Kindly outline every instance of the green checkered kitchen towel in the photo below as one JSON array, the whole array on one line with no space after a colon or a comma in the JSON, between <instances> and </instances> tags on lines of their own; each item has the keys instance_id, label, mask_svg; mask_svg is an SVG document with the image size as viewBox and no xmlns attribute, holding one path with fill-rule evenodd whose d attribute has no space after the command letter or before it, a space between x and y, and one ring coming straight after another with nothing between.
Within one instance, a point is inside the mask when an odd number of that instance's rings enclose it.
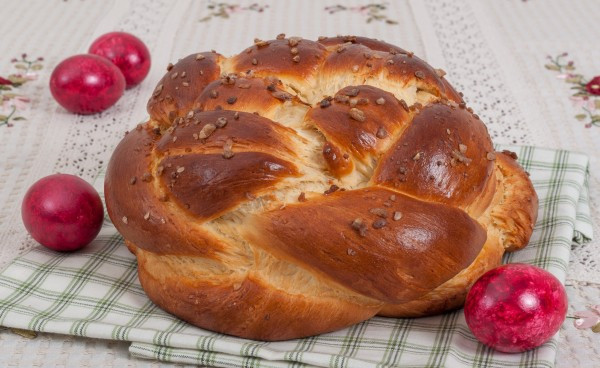
<instances>
[{"instance_id":1,"label":"green checkered kitchen towel","mask_svg":"<svg viewBox=\"0 0 600 368\"><path fill-rule=\"evenodd\" d=\"M99 338L131 341L130 351L133 356L168 361L219 367L398 367L553 367L557 348L556 337L537 349L521 354L503 354L480 345L467 328L462 311L427 318L409 319L374 318L343 330L314 337L282 342L258 342L222 335L194 327L164 312L148 300L137 279L135 257L124 247L122 239L107 220L98 238L87 248L71 254L60 254L39 246L16 260L0 273L0 325L16 328ZM572 243L588 241L592 235L586 186L588 159L585 155L564 151L525 147L498 147L518 152L520 163L529 171L540 200L539 218L529 246L523 250L506 255L505 262L525 262L545 268L564 281ZM97 187L102 188L102 178L98 178Z\"/></svg>"}]
</instances>

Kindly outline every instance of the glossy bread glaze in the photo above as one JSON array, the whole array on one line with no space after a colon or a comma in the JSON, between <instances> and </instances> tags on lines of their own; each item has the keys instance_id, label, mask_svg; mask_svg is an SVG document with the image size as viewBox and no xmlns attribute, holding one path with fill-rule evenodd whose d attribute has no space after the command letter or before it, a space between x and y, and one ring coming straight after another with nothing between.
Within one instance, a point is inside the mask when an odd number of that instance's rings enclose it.
<instances>
[{"instance_id":1,"label":"glossy bread glaze","mask_svg":"<svg viewBox=\"0 0 600 368\"><path fill-rule=\"evenodd\" d=\"M307 40L280 35L269 41L255 40L255 45L228 59L214 52L193 54L170 66L148 102L150 120L127 134L113 154L106 177L105 192L108 214L138 260L140 281L148 296L162 308L202 328L252 339L277 340L308 336L343 328L378 314L395 317L420 316L439 313L461 306L469 287L487 270L499 264L504 251L525 247L536 219L537 198L528 177L511 154L495 152L484 124L465 106L460 95L446 81L443 74L409 52L380 41L350 36Z\"/></svg>"}]
</instances>

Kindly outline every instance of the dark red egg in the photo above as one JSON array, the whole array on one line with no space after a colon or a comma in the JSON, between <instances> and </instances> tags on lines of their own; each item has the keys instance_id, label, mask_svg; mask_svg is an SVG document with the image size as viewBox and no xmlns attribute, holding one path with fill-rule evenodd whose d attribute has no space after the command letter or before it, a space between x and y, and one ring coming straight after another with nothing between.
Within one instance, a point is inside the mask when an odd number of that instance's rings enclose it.
<instances>
[{"instance_id":1,"label":"dark red egg","mask_svg":"<svg viewBox=\"0 0 600 368\"><path fill-rule=\"evenodd\" d=\"M151 64L150 54L145 44L138 38L131 34L123 32L111 32L101 36L93 42L89 49L89 53L101 56L107 58L119 68L125 77L127 88L130 88L140 83L148 74Z\"/></svg>"},{"instance_id":2,"label":"dark red egg","mask_svg":"<svg viewBox=\"0 0 600 368\"><path fill-rule=\"evenodd\" d=\"M515 353L529 350L541 345L550 339L559 329L565 318L567 310L567 299L564 287L556 277L542 269L531 265L521 264L507 264L486 272L473 286L466 297L464 312L468 326L477 339L486 345L503 352Z\"/></svg>"},{"instance_id":3,"label":"dark red egg","mask_svg":"<svg viewBox=\"0 0 600 368\"><path fill-rule=\"evenodd\" d=\"M103 207L100 197L95 189L87 182L76 176L64 174L55 174L43 178L33 184L27 192L23 200L21 209L22 219L27 230L36 241L51 249L59 251L73 251L81 248L90 243L100 231L104 217Z\"/></svg>"},{"instance_id":4,"label":"dark red egg","mask_svg":"<svg viewBox=\"0 0 600 368\"><path fill-rule=\"evenodd\" d=\"M125 91L125 79L119 69L107 59L96 55L83 54L70 57L61 62L54 70L50 79L50 90L57 102L66 109L72 112L80 114L91 114L103 111L115 104Z\"/></svg>"}]
</instances>

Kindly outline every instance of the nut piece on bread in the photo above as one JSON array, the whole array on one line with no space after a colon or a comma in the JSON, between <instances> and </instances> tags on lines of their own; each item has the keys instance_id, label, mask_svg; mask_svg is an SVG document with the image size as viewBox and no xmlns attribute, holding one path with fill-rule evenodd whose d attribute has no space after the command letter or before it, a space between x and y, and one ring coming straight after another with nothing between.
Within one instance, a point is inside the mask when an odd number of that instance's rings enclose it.
<instances>
[{"instance_id":1,"label":"nut piece on bread","mask_svg":"<svg viewBox=\"0 0 600 368\"><path fill-rule=\"evenodd\" d=\"M195 53L170 66L148 101L149 121L126 134L111 157L105 182L107 211L131 251L137 256L140 281L149 298L161 308L199 327L240 337L270 341L298 338L337 330L379 315L394 317L426 316L461 307L470 286L486 271L500 264L503 253L520 249L528 244L537 216L538 199L529 178L510 152L495 152L486 127L443 76L412 53L383 42L362 37L342 36L315 40L282 37L269 41L256 40L254 45L229 59L215 52Z\"/></svg>"}]
</instances>

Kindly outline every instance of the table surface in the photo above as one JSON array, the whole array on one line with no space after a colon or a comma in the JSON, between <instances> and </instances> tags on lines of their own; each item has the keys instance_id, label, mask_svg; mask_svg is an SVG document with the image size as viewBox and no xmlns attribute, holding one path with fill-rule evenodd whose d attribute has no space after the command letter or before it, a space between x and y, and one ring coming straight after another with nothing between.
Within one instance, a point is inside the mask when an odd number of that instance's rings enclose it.
<instances>
[{"instance_id":1,"label":"table surface","mask_svg":"<svg viewBox=\"0 0 600 368\"><path fill-rule=\"evenodd\" d=\"M473 1L465 0L341 1L212 1L124 0L101 1L79 0L0 0L2 19L0 23L0 78L20 72L25 83L14 91L22 96L0 101L0 242L0 267L36 244L26 233L21 222L19 206L26 189L40 177L57 172L76 174L92 182L109 158L113 148L125 131L144 119L146 101L169 62L194 52L214 49L225 55L231 55L251 44L254 38L270 39L281 32L313 39L321 35L352 34L378 38L410 50L448 73L447 78L464 94L467 101L486 123L494 142L534 145L579 151L590 155L590 202L595 230L598 235L600 188L600 123L590 126L594 115L600 115L600 99L572 96L579 74L584 82L600 74L600 48L596 47L600 33L600 3L596 0L533 0ZM115 30L127 31L140 37L150 49L154 61L149 76L140 86L130 89L114 107L100 114L85 117L70 114L56 105L47 88L50 74L55 65L68 56L85 52L96 36ZM86 366L124 367L171 366L162 363L131 359L127 351L127 343L42 334L32 341L1 328L0 333L0 366ZM591 304L600 304L600 241L573 247L567 282L571 314ZM587 330L576 330L568 319L561 329L557 367L600 366L600 335ZM25 52L29 70L15 69Z\"/></svg>"}]
</instances>

